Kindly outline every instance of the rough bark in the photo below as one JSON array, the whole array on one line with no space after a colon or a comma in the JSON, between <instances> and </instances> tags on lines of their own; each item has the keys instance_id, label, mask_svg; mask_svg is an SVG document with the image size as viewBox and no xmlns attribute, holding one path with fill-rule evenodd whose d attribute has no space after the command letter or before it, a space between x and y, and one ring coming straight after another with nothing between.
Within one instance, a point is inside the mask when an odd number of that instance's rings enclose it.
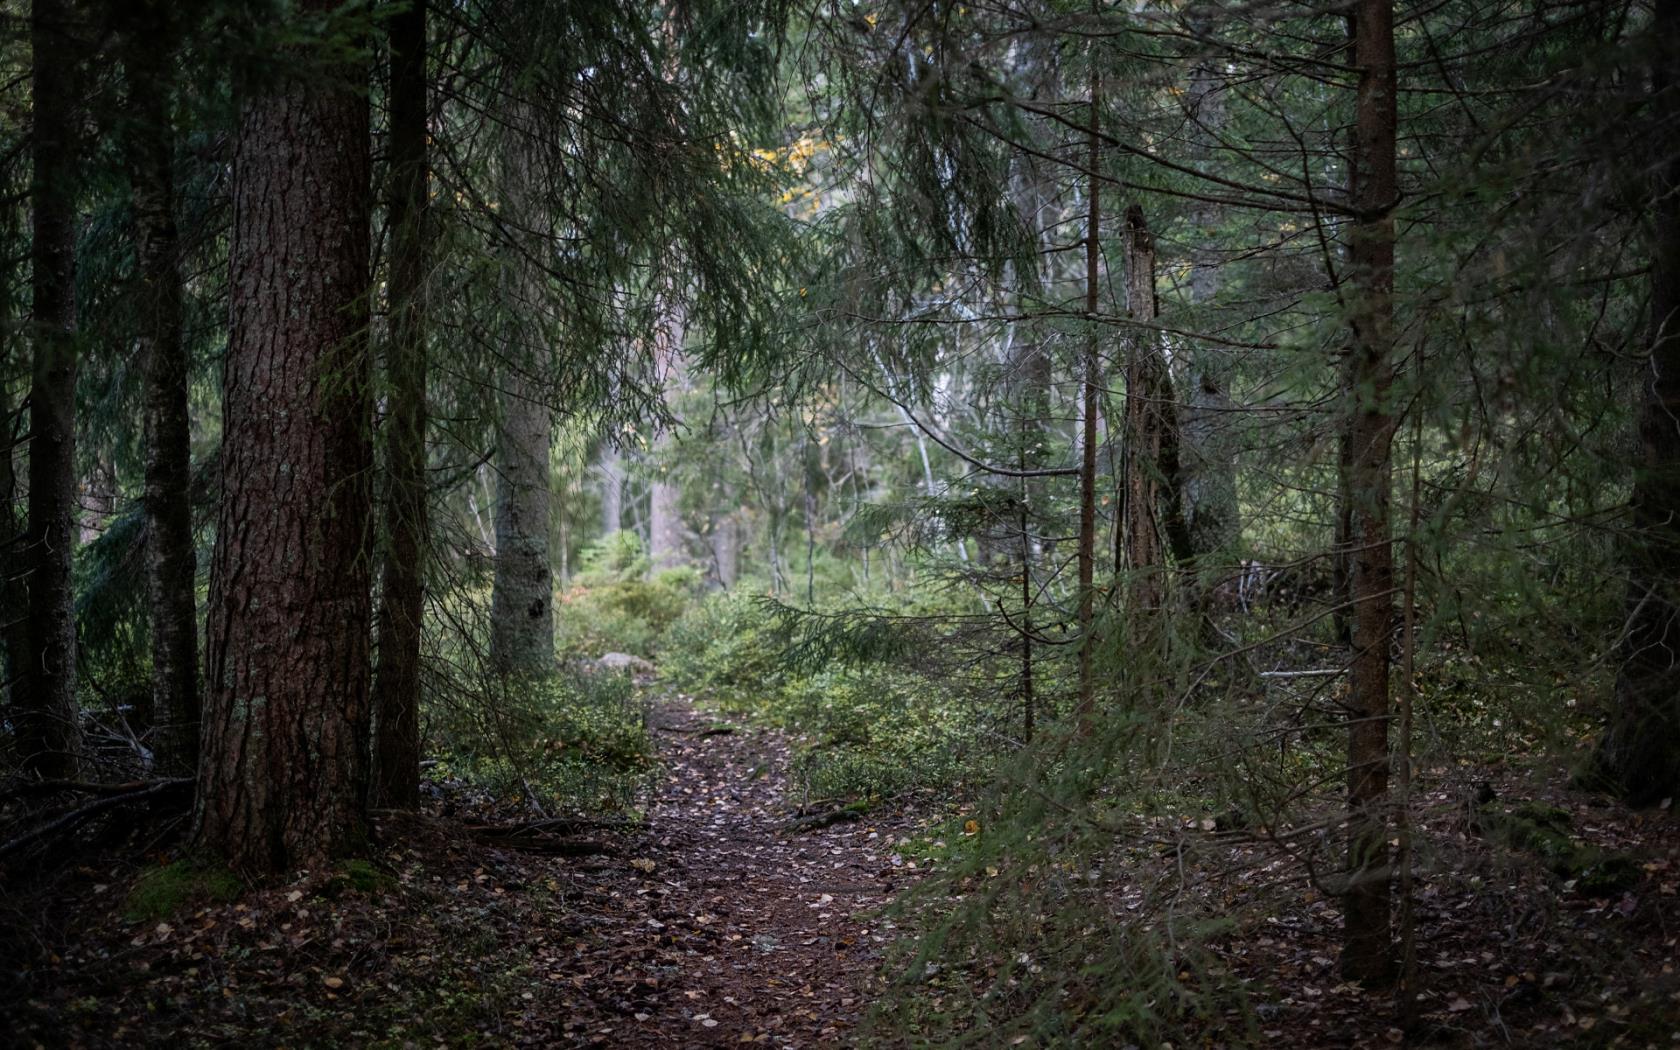
<instances>
[{"instance_id":1,"label":"rough bark","mask_svg":"<svg viewBox=\"0 0 1680 1050\"><path fill-rule=\"evenodd\" d=\"M280 872L358 850L365 841L370 654L371 407L365 333L368 315L370 186L369 112L360 69L342 68L339 76L277 79L254 90L242 103L233 170L234 221L230 254L230 331L224 378L224 415L218 531L211 572L204 755L198 782L198 844L223 855L236 870ZM335 0L303 0L300 6L314 15L336 8Z\"/></svg>"},{"instance_id":2,"label":"rough bark","mask_svg":"<svg viewBox=\"0 0 1680 1050\"><path fill-rule=\"evenodd\" d=\"M1633 535L1627 545L1628 573L1627 620L1611 717L1596 758L1601 772L1632 804L1643 805L1680 795L1680 594L1680 424L1680 251L1680 157L1672 140L1658 136L1652 189L1654 254L1651 276L1650 358L1646 367L1639 430L1641 448L1631 499ZM1660 49L1652 81L1659 126L1673 127L1680 119L1680 0L1663 0L1657 6L1653 37Z\"/></svg>"},{"instance_id":3,"label":"rough bark","mask_svg":"<svg viewBox=\"0 0 1680 1050\"><path fill-rule=\"evenodd\" d=\"M10 387L11 361L5 356L0 356L6 372L0 374L0 446L0 505L5 511L0 516L0 578L0 640L3 644L3 664L0 674L5 686L0 691L0 701L11 704L15 689L20 690L28 652L26 596L23 587L20 550L27 520L16 510L16 480L13 455L16 430ZM6 333L0 329L0 339L6 339ZM9 344L6 349L8 355L14 350Z\"/></svg>"},{"instance_id":4,"label":"rough bark","mask_svg":"<svg viewBox=\"0 0 1680 1050\"><path fill-rule=\"evenodd\" d=\"M140 310L138 348L145 365L145 451L143 504L146 523L146 570L152 662L152 737L157 766L168 773L190 774L197 766L200 716L195 585L197 567L192 527L189 394L189 359L182 331L182 298L172 162L174 135L167 104L172 73L172 51L161 14L148 4L126 39L124 62L133 87L129 101L134 127L125 144L131 191Z\"/></svg>"},{"instance_id":5,"label":"rough bark","mask_svg":"<svg viewBox=\"0 0 1680 1050\"><path fill-rule=\"evenodd\" d=\"M378 613L378 659L373 688L373 766L371 802L378 807L413 809L419 805L419 727L420 661L428 544L426 303L425 296L427 161L426 0L416 0L390 17L389 120L390 178L388 221L391 237L388 290L390 318L386 363L390 402L386 439L388 488L385 503L386 545Z\"/></svg>"},{"instance_id":6,"label":"rough bark","mask_svg":"<svg viewBox=\"0 0 1680 1050\"><path fill-rule=\"evenodd\" d=\"M554 671L553 575L550 557L552 412L546 401L542 373L550 358L545 340L543 300L533 261L543 249L541 239L529 232L538 226L530 193L537 166L529 140L516 132L509 140L502 168L503 197L514 220L503 273L504 295L516 320L509 326L509 345L498 398L495 511L495 552L489 655L491 669L499 674L543 678Z\"/></svg>"},{"instance_id":7,"label":"rough bark","mask_svg":"<svg viewBox=\"0 0 1680 1050\"><path fill-rule=\"evenodd\" d=\"M1350 570L1354 650L1348 706L1348 838L1342 967L1345 976L1372 984L1387 980L1392 973L1388 796L1390 643L1393 623L1393 564L1390 515L1391 449L1395 426L1389 395L1393 380L1394 204L1397 198L1396 143L1396 73L1390 0L1360 0L1355 10L1355 60L1359 71L1351 200L1357 213L1349 244L1349 268L1352 287L1352 384L1349 489L1353 525Z\"/></svg>"},{"instance_id":8,"label":"rough bark","mask_svg":"<svg viewBox=\"0 0 1680 1050\"><path fill-rule=\"evenodd\" d=\"M554 670L552 589L553 585L549 554L551 413L534 381L522 371L514 370L504 377L500 399L501 418L498 429L495 522L496 545L491 614L490 663L496 673L527 676L544 676Z\"/></svg>"},{"instance_id":9,"label":"rough bark","mask_svg":"<svg viewBox=\"0 0 1680 1050\"><path fill-rule=\"evenodd\" d=\"M1177 414L1168 364L1152 329L1139 326L1131 336L1127 366L1125 413L1126 464L1121 528L1118 533L1122 549L1116 552L1116 564L1129 570L1130 605L1136 610L1156 609L1162 601L1167 548L1181 563L1192 559L1182 515L1179 482ZM1134 204L1126 210L1124 238L1128 316L1147 325L1157 318L1155 242L1140 206Z\"/></svg>"},{"instance_id":10,"label":"rough bark","mask_svg":"<svg viewBox=\"0 0 1680 1050\"><path fill-rule=\"evenodd\" d=\"M32 325L32 370L29 406L28 524L20 559L25 574L27 651L24 672L13 688L15 739L23 769L41 777L74 779L80 763L76 699L76 633L72 571L75 538L76 480L74 475L76 354L75 243L77 194L78 58L72 23L73 6L61 0L36 0L31 12L32 78Z\"/></svg>"}]
</instances>

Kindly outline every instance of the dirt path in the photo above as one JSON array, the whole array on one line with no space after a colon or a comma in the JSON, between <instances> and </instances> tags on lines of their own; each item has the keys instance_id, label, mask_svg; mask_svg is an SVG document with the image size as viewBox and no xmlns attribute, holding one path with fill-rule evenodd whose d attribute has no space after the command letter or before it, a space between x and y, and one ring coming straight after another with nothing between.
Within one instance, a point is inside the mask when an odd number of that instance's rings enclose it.
<instances>
[{"instance_id":1,"label":"dirt path","mask_svg":"<svg viewBox=\"0 0 1680 1050\"><path fill-rule=\"evenodd\" d=\"M589 880L575 914L591 942L580 962L594 974L583 986L595 1016L573 1028L573 1038L606 1046L774 1045L805 1046L845 1043L870 998L870 982L892 929L873 914L912 873L894 855L900 822L876 817L793 833L786 826L800 800L790 797L787 740L775 731L738 726L721 733L715 720L673 699L656 711L652 722L668 772L650 807L648 832L628 845L631 854L602 865L623 871L615 891Z\"/></svg>"},{"instance_id":2,"label":"dirt path","mask_svg":"<svg viewBox=\"0 0 1680 1050\"><path fill-rule=\"evenodd\" d=\"M421 814L380 814L372 863L355 879L340 870L301 873L286 882L244 888L234 900L188 902L160 918L127 916L123 902L141 867L174 859L165 852L139 858L131 845L0 899L0 1014L15 1026L9 1045L55 1047L305 1047L550 1046L646 1047L847 1045L871 999L877 966L894 930L874 913L915 873L895 856L913 817L891 812L796 834L785 829L798 801L789 797L789 740L773 730L737 725L728 734L682 699L667 699L653 717L665 769L643 825L583 832L588 839L509 840L490 833L519 818L482 792L440 792Z\"/></svg>"}]
</instances>

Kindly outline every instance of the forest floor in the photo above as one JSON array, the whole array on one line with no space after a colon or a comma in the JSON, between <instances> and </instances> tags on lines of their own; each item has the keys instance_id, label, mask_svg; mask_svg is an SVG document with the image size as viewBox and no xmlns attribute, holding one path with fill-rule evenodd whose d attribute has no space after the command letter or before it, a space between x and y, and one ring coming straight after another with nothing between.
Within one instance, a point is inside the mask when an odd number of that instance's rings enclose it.
<instances>
[{"instance_id":1,"label":"forest floor","mask_svg":"<svg viewBox=\"0 0 1680 1050\"><path fill-rule=\"evenodd\" d=\"M723 724L682 697L662 695L650 714L662 764L642 822L546 821L460 785L443 787L418 815L380 814L373 860L253 888L208 877L166 911L137 915L135 883L174 859L184 817L112 822L81 838L78 858L52 869L0 871L0 1045L59 1047L783 1046L849 1045L884 990L882 964L899 932L885 906L928 870L926 846L965 814L926 802L804 816L788 770L795 738L753 723ZM1308 1048L1406 1043L1437 1046L1676 1046L1680 1037L1680 825L1670 808L1637 813L1569 789L1556 772L1468 769L1446 772L1419 798L1419 836L1431 843L1417 880L1421 1022L1409 1037L1394 1025L1390 999L1340 980L1334 964L1340 924L1335 900L1303 883L1301 860L1255 832L1220 833L1209 819L1161 829L1199 850L1117 849L1101 889L1116 916L1136 916L1144 886L1184 882L1183 907L1231 917L1232 929L1209 947L1246 995L1215 1005L1198 1046L1240 1042ZM1498 846L1462 790L1491 775L1492 812L1534 810L1553 816L1586 846L1627 855L1628 871L1614 891L1589 894L1518 850ZM1167 870L1192 854L1223 877L1202 879ZM1040 1045L1025 1033L999 1028L981 1043ZM952 991L944 977L918 989L930 1008Z\"/></svg>"},{"instance_id":2,"label":"forest floor","mask_svg":"<svg viewBox=\"0 0 1680 1050\"><path fill-rule=\"evenodd\" d=\"M680 697L667 697L651 714L664 768L643 823L621 826L599 822L557 837L539 824L509 831L508 815L489 803L449 793L418 816L383 815L372 868L304 874L290 883L247 890L227 902L200 902L165 917L135 917L130 892L137 873L132 850L110 864L84 864L32 892L12 894L0 922L0 959L15 951L25 962L2 967L0 1005L13 1027L7 1046L281 1046L578 1045L648 1047L727 1045L807 1046L845 1043L865 1010L893 925L876 912L918 872L894 847L918 828L912 813L891 809L818 827L803 826L787 773L791 741L771 728L721 724Z\"/></svg>"}]
</instances>

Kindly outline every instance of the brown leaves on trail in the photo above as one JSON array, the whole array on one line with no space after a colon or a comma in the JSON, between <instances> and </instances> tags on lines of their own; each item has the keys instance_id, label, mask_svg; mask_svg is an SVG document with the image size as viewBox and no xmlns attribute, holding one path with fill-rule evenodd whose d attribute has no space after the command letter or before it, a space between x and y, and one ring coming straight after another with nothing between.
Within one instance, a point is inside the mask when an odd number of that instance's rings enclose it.
<instances>
[{"instance_id":1,"label":"brown leaves on trail","mask_svg":"<svg viewBox=\"0 0 1680 1050\"><path fill-rule=\"evenodd\" d=\"M712 723L679 700L654 715L668 773L641 827L589 821L587 828L532 828L530 833L567 840L582 830L615 850L577 855L529 845L523 818L464 792L448 793L423 815L382 814L373 877L351 878L342 871L304 873L291 883L252 890L231 904L188 908L159 922L129 923L120 913L135 871L132 857L53 891L73 909L56 955L44 955L13 1017L25 1045L112 1047L215 1043L357 1045L385 1039L397 1045L592 1046L822 1045L846 1040L869 1001L880 952L895 931L870 916L906 878L886 855L905 829L874 816L787 836L782 827L797 809L787 794L788 741L772 731L704 732ZM519 836L486 830L513 826Z\"/></svg>"}]
</instances>

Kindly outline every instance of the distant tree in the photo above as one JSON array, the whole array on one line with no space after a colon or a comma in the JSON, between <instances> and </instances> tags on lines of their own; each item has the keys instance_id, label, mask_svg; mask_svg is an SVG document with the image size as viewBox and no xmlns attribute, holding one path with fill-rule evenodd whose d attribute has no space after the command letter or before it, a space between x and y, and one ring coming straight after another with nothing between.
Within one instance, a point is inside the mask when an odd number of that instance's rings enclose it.
<instances>
[{"instance_id":1,"label":"distant tree","mask_svg":"<svg viewBox=\"0 0 1680 1050\"><path fill-rule=\"evenodd\" d=\"M365 839L370 627L370 403L366 329L368 316L370 153L366 68L352 44L358 29L334 26L335 0L301 0L293 16L323 36L325 58L294 52L297 64L263 73L242 99L233 166L234 223L230 253L231 322L225 368L220 507L211 573L204 752L198 786L197 839L242 871L278 871L315 864L358 847Z\"/></svg>"}]
</instances>

